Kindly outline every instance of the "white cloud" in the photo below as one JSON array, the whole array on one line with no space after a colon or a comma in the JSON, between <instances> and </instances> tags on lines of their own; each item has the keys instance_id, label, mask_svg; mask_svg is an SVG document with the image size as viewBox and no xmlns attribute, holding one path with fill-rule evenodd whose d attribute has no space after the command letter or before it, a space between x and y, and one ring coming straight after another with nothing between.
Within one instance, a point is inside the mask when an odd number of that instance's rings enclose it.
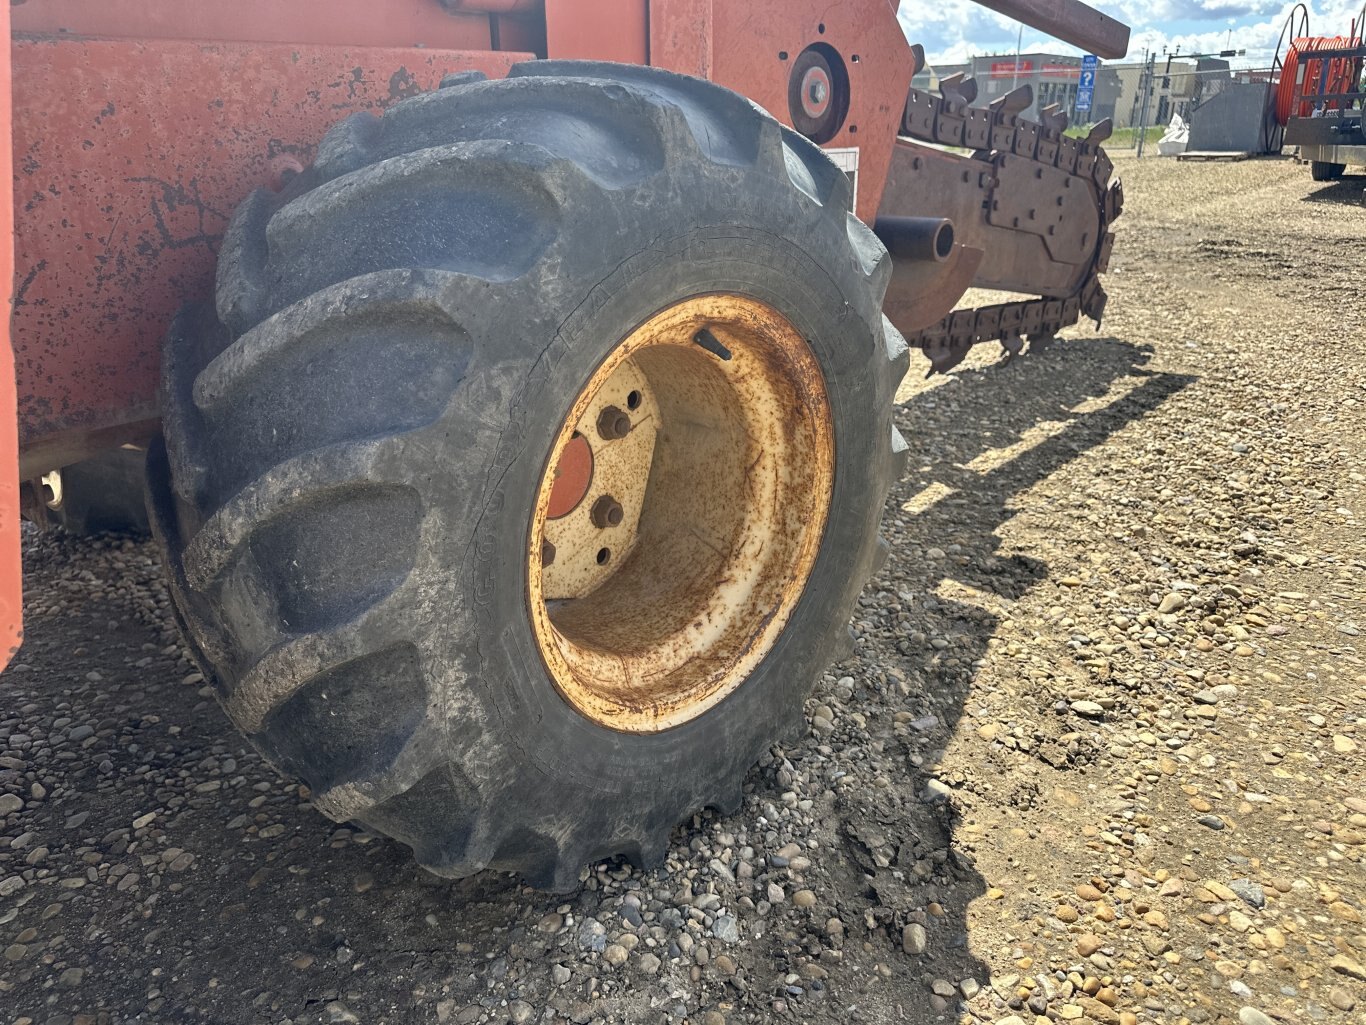
<instances>
[{"instance_id":1,"label":"white cloud","mask_svg":"<svg viewBox=\"0 0 1366 1025\"><path fill-rule=\"evenodd\" d=\"M1246 50L1246 57L1236 63L1245 66L1269 66L1286 17L1294 4L1288 0L1120 0L1095 5L1132 27L1128 60L1141 59L1145 46L1151 52L1207 53L1229 48ZM961 63L973 55L1014 52L1020 24L967 0L901 0L898 17L909 41L923 44L931 63ZM1361 15L1363 0L1313 0L1309 5L1311 35L1347 35L1352 19ZM1079 54L1078 49L1025 27L1021 49Z\"/></svg>"}]
</instances>

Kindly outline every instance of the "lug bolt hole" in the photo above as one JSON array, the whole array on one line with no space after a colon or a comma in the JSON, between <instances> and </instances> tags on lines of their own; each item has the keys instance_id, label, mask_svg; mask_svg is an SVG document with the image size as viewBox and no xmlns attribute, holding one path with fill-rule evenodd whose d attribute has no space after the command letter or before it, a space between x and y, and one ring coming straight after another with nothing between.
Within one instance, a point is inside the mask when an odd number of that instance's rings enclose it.
<instances>
[{"instance_id":1,"label":"lug bolt hole","mask_svg":"<svg viewBox=\"0 0 1366 1025\"><path fill-rule=\"evenodd\" d=\"M604 565L609 561L611 554L610 549L604 547L599 550L596 557L596 562L600 565Z\"/></svg>"},{"instance_id":2,"label":"lug bolt hole","mask_svg":"<svg viewBox=\"0 0 1366 1025\"><path fill-rule=\"evenodd\" d=\"M627 395L627 405L630 410L634 410L638 408L643 400L640 391L634 390Z\"/></svg>"}]
</instances>

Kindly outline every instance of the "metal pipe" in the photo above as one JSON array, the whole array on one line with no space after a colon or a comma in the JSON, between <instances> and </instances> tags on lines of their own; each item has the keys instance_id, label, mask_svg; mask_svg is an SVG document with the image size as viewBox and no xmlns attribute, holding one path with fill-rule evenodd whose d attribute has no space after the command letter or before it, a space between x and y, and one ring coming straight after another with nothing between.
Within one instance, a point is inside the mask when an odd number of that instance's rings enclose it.
<instances>
[{"instance_id":1,"label":"metal pipe","mask_svg":"<svg viewBox=\"0 0 1366 1025\"><path fill-rule=\"evenodd\" d=\"M877 218L872 229L891 255L896 259L944 262L952 254L955 241L953 224L948 218L887 216Z\"/></svg>"},{"instance_id":2,"label":"metal pipe","mask_svg":"<svg viewBox=\"0 0 1366 1025\"><path fill-rule=\"evenodd\" d=\"M1142 158L1145 145L1148 112L1155 74L1155 52L1147 57L1141 79L1143 84L1142 101L1139 117L1136 158Z\"/></svg>"},{"instance_id":3,"label":"metal pipe","mask_svg":"<svg viewBox=\"0 0 1366 1025\"><path fill-rule=\"evenodd\" d=\"M1110 59L1122 58L1127 54L1130 32L1126 25L1078 0L976 0L982 5L1098 56Z\"/></svg>"}]
</instances>

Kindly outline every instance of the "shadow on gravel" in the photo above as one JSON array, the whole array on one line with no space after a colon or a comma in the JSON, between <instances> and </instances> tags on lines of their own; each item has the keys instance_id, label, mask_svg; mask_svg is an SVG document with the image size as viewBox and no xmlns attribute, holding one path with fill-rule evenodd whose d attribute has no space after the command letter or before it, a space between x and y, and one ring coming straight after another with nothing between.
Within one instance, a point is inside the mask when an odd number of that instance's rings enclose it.
<instances>
[{"instance_id":1,"label":"shadow on gravel","mask_svg":"<svg viewBox=\"0 0 1366 1025\"><path fill-rule=\"evenodd\" d=\"M705 1010L722 1009L728 1021L925 1022L951 1020L954 994L931 995L932 981L988 980L988 967L971 949L965 913L986 885L973 866L974 836L961 832L951 793L972 781L945 778L925 787L962 716L973 674L996 628L996 615L946 585L1014 599L1048 575L1047 565L1025 557L995 555L1014 497L1154 408L1191 379L1143 370L1144 350L1110 339L1068 343L1005 367L964 371L899 407L898 421L912 448L911 462L887 509L893 556L860 602L855 657L833 673L856 678L865 727L832 737L809 735L781 758L751 773L745 811L675 832L672 857L697 870L694 853L723 833L747 833L762 859L763 808L783 805L793 771L805 779L820 842L805 880L822 902L808 913L783 903L764 920L742 910L747 939L737 947L712 944L711 960L667 961L653 978L593 961L581 962L581 923L596 915L613 937L640 915L597 889L608 876L669 907L683 877L611 867L575 895L552 897L490 873L452 884L415 868L405 847L329 824L238 738L179 655L152 546L119 540L44 540L25 547L31 617L19 663L0 678L0 782L8 794L41 789L0 836L0 878L27 877L0 900L0 1004L37 1022L507 1022L701 1022ZM1091 412L1069 412L1125 379L1134 387ZM923 957L902 952L905 927L922 926L929 945ZM917 512L902 507L933 484L947 493ZM998 778L1002 801L1030 800ZM1065 763L1069 751L1059 743L1039 755ZM1016 452L1043 423L1058 429Z\"/></svg>"},{"instance_id":2,"label":"shadow on gravel","mask_svg":"<svg viewBox=\"0 0 1366 1025\"><path fill-rule=\"evenodd\" d=\"M888 564L865 593L856 623L861 635L849 670L889 681L869 718L872 736L900 756L887 762L912 769L905 779L893 778L888 792L847 792L837 804L837 829L854 868L843 881L847 900L861 895L868 920L889 923L889 944L895 946L905 923L928 925L932 958L906 972L899 1000L888 1001L889 1020L940 1022L952 1011L930 994L933 981L988 980L990 968L979 956L990 955L999 972L1028 950L973 951L967 924L967 905L989 891L972 858L981 835L957 818L955 791L991 792L993 802L1020 808L1041 797L990 764L975 778L936 772L945 748L978 710L967 705L973 678L1000 620L993 607L1018 598L1050 575L1047 564L1021 554L999 557L998 529L1013 516L1012 502L1029 488L1153 410L1195 378L1144 370L1149 350L1115 339L1055 343L1047 352L986 368L956 372L939 386L917 394L898 409L897 421L912 450L907 472L890 499L883 527L893 545ZM1061 737L1039 743L1034 754L1055 768L1066 768L1079 753ZM903 857L912 842L932 852L928 863ZM904 720L904 729L884 728L894 720ZM1016 997L1010 1007L1029 1011Z\"/></svg>"},{"instance_id":3,"label":"shadow on gravel","mask_svg":"<svg viewBox=\"0 0 1366 1025\"><path fill-rule=\"evenodd\" d=\"M1300 201L1310 203L1327 203L1361 208L1366 205L1366 175L1346 175L1336 181L1327 184L1313 183L1314 191L1305 195Z\"/></svg>"}]
</instances>

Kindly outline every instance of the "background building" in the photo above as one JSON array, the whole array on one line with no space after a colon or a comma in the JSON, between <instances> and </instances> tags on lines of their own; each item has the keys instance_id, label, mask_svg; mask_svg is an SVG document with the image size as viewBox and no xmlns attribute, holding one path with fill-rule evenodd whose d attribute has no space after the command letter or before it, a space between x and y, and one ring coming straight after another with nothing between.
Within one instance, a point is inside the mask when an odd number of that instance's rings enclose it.
<instances>
[{"instance_id":1,"label":"background building","mask_svg":"<svg viewBox=\"0 0 1366 1025\"><path fill-rule=\"evenodd\" d=\"M916 88L936 90L940 80L959 72L976 78L979 89L975 106L985 106L1019 85L1029 84L1034 90L1034 102L1024 115L1037 121L1038 110L1055 103L1067 111L1073 124L1090 124L1110 117L1117 129L1138 125L1145 86L1143 62L1099 65L1090 113L1075 110L1080 57L1031 51L1018 56L1014 54L976 56L966 63L927 66L912 82ZM1165 125L1175 113L1189 120L1193 108L1233 82L1227 61L1213 58L1186 59L1161 57L1155 61L1146 118L1147 125Z\"/></svg>"},{"instance_id":2,"label":"background building","mask_svg":"<svg viewBox=\"0 0 1366 1025\"><path fill-rule=\"evenodd\" d=\"M1231 84L1233 78L1226 60L1214 58L1200 58L1193 60L1160 57L1153 63L1153 77L1146 118L1147 125L1166 125L1175 113L1189 121L1193 111L1201 103ZM1113 66L1118 86L1112 109L1102 116L1111 116L1117 128L1137 126L1141 113L1144 87L1143 62Z\"/></svg>"},{"instance_id":3,"label":"background building","mask_svg":"<svg viewBox=\"0 0 1366 1025\"><path fill-rule=\"evenodd\" d=\"M1081 61L1079 57L1041 52L1019 54L1018 61L1015 54L977 56L967 63L927 66L912 82L916 88L937 90L939 81L959 72L977 79L978 97L974 106L985 106L1020 85L1031 85L1035 100L1023 115L1036 121L1040 109L1056 103L1067 111L1074 123L1087 123L1100 117L1074 111ZM1103 101L1106 81L1115 78L1115 72L1102 64L1098 72L1092 107ZM1112 108L1119 91L1117 83L1108 89Z\"/></svg>"}]
</instances>

